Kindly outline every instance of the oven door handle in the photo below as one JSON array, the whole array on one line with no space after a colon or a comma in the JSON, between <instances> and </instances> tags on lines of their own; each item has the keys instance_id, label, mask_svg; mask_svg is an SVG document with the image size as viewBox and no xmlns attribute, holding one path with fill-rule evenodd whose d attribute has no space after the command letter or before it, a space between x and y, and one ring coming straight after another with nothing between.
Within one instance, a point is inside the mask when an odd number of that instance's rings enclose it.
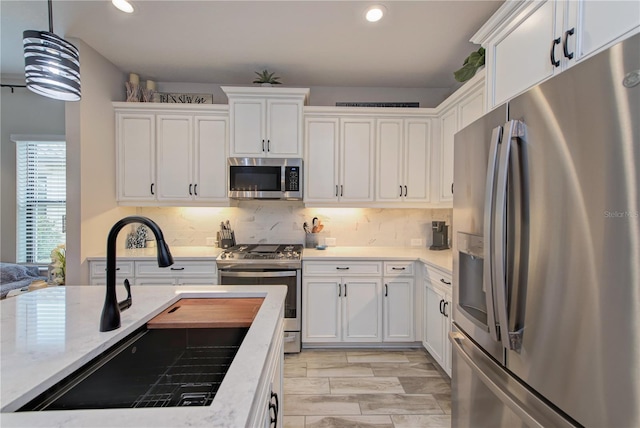
<instances>
[{"instance_id":1,"label":"oven door handle","mask_svg":"<svg viewBox=\"0 0 640 428\"><path fill-rule=\"evenodd\" d=\"M297 276L297 271L280 271L258 272L248 272L224 271L220 271L221 276L238 278L257 277L265 278L266 277L293 277Z\"/></svg>"}]
</instances>

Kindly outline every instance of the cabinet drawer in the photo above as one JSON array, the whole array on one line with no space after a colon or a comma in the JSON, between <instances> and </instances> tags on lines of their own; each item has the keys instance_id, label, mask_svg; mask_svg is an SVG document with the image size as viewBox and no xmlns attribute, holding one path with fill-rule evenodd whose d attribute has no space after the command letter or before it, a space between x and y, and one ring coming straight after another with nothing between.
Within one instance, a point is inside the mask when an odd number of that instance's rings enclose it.
<instances>
[{"instance_id":1,"label":"cabinet drawer","mask_svg":"<svg viewBox=\"0 0 640 428\"><path fill-rule=\"evenodd\" d=\"M432 267L425 264L423 264L423 271L424 279L441 285L447 288L451 288L452 284L452 278L451 274Z\"/></svg>"},{"instance_id":2,"label":"cabinet drawer","mask_svg":"<svg viewBox=\"0 0 640 428\"><path fill-rule=\"evenodd\" d=\"M213 279L216 274L216 265L215 261L181 261L175 262L172 266L164 268L158 267L156 260L152 261L135 261L135 268L136 276L169 276L176 277L201 276L205 275L209 276Z\"/></svg>"},{"instance_id":3,"label":"cabinet drawer","mask_svg":"<svg viewBox=\"0 0 640 428\"><path fill-rule=\"evenodd\" d=\"M399 261L397 262L384 262L384 275L403 275L410 276L414 275L414 261Z\"/></svg>"},{"instance_id":4,"label":"cabinet drawer","mask_svg":"<svg viewBox=\"0 0 640 428\"><path fill-rule=\"evenodd\" d=\"M134 261L122 261L116 260L116 275L121 276L132 275L134 270ZM106 260L104 261L100 261L90 262L90 273L91 277L101 277L106 276Z\"/></svg>"},{"instance_id":5,"label":"cabinet drawer","mask_svg":"<svg viewBox=\"0 0 640 428\"><path fill-rule=\"evenodd\" d=\"M312 276L316 275L318 276L333 275L348 276L353 275L380 276L382 273L382 262L348 261L343 262L303 262L303 275Z\"/></svg>"}]
</instances>

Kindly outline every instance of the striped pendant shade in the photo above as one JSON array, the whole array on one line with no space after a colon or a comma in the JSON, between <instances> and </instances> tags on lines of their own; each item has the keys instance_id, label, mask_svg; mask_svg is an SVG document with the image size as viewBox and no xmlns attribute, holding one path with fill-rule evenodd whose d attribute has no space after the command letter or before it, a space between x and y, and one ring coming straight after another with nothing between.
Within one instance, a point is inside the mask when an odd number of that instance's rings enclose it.
<instances>
[{"instance_id":1,"label":"striped pendant shade","mask_svg":"<svg viewBox=\"0 0 640 428\"><path fill-rule=\"evenodd\" d=\"M44 31L27 30L23 32L23 42L25 62L25 75L27 88L38 94L55 99L66 101L78 101L81 97L79 50L72 44L53 33L53 26L51 8L51 0L49 0L49 14L50 32Z\"/></svg>"}]
</instances>

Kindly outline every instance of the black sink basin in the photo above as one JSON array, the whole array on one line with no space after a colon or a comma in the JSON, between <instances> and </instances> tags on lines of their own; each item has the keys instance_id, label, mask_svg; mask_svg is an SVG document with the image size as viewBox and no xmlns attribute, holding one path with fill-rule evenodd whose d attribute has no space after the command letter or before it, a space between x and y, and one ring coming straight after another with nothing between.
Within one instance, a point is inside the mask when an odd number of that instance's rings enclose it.
<instances>
[{"instance_id":1,"label":"black sink basin","mask_svg":"<svg viewBox=\"0 0 640 428\"><path fill-rule=\"evenodd\" d=\"M144 328L124 340L18 410L23 411L122 408L195 406L210 405L249 328L168 329L150 330Z\"/></svg>"}]
</instances>

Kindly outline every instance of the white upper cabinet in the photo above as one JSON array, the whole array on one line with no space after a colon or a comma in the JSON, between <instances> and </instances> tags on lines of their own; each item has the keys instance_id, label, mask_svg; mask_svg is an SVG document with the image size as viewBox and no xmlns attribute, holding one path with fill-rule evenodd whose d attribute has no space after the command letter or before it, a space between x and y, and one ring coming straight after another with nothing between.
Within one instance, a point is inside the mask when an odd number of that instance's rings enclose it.
<instances>
[{"instance_id":1,"label":"white upper cabinet","mask_svg":"<svg viewBox=\"0 0 640 428\"><path fill-rule=\"evenodd\" d=\"M228 141L228 114L226 106L191 107L185 105L114 103L116 113L118 202L123 205L228 205L226 164Z\"/></svg>"},{"instance_id":2,"label":"white upper cabinet","mask_svg":"<svg viewBox=\"0 0 640 428\"><path fill-rule=\"evenodd\" d=\"M401 203L405 202L429 202L430 130L430 119L377 119L376 201Z\"/></svg>"},{"instance_id":3,"label":"white upper cabinet","mask_svg":"<svg viewBox=\"0 0 640 428\"><path fill-rule=\"evenodd\" d=\"M606 47L638 32L640 28L640 1L562 0L528 1L522 2L506 2L472 39L474 43L481 43L486 50L488 101L489 109L499 105L531 87L547 79Z\"/></svg>"},{"instance_id":4,"label":"white upper cabinet","mask_svg":"<svg viewBox=\"0 0 640 428\"><path fill-rule=\"evenodd\" d=\"M341 180L337 191L339 199L344 202L365 202L373 200L374 148L374 120L366 118L344 118L340 120L341 132L341 157L340 172Z\"/></svg>"},{"instance_id":5,"label":"white upper cabinet","mask_svg":"<svg viewBox=\"0 0 640 428\"><path fill-rule=\"evenodd\" d=\"M118 201L122 202L135 201L156 201L155 186L155 114L138 112L116 112L116 127L117 187Z\"/></svg>"},{"instance_id":6,"label":"white upper cabinet","mask_svg":"<svg viewBox=\"0 0 640 428\"><path fill-rule=\"evenodd\" d=\"M303 135L303 107L310 91L304 88L241 87L222 87L223 91L227 94L229 102L230 120L230 147L229 156L234 157L302 157Z\"/></svg>"},{"instance_id":7,"label":"white upper cabinet","mask_svg":"<svg viewBox=\"0 0 640 428\"><path fill-rule=\"evenodd\" d=\"M321 203L354 202L362 202L373 201L374 130L374 120L369 118L329 117L310 117L305 118L306 137L305 152L305 202Z\"/></svg>"},{"instance_id":8,"label":"white upper cabinet","mask_svg":"<svg viewBox=\"0 0 640 428\"><path fill-rule=\"evenodd\" d=\"M439 184L439 201L450 204L453 199L453 189L454 137L457 132L479 118L484 114L485 99L484 94L484 74L482 70L470 81L457 91L445 105L444 109L439 118L439 143L440 162L438 166L440 171Z\"/></svg>"}]
</instances>

